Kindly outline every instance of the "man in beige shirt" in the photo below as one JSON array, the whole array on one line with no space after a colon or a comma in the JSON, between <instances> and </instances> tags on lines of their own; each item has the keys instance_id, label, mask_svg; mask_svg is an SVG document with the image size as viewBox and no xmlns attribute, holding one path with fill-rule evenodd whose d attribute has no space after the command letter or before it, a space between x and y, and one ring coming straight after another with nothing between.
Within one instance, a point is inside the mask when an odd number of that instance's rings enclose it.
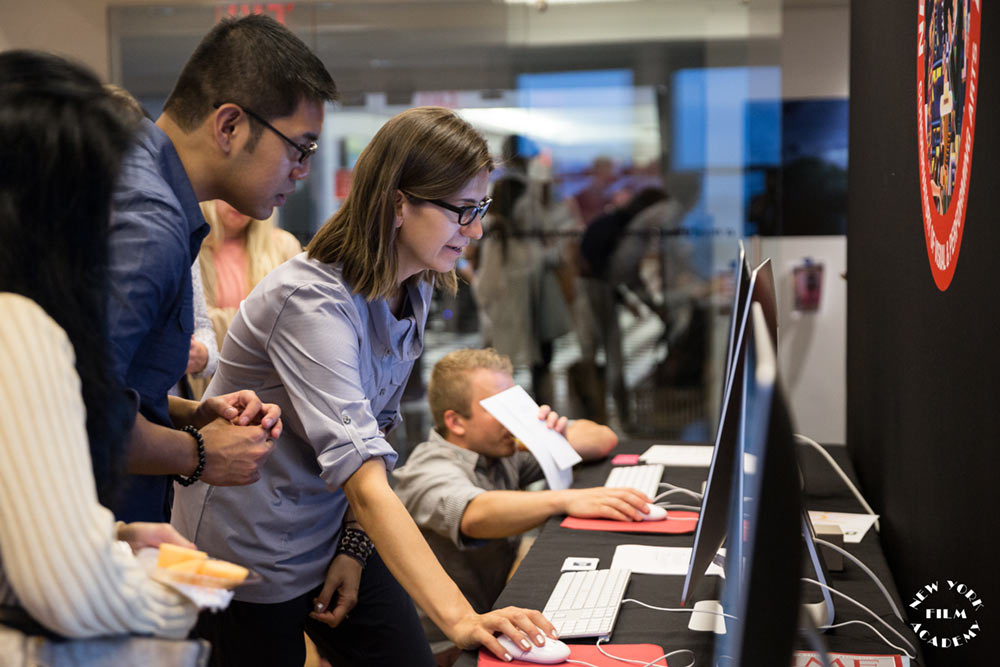
<instances>
[{"instance_id":1,"label":"man in beige shirt","mask_svg":"<svg viewBox=\"0 0 1000 667\"><path fill-rule=\"evenodd\" d=\"M515 437L481 406L480 401L513 386L511 360L491 349L450 352L435 365L427 390L434 426L427 441L415 446L405 466L394 470L395 489L443 566L479 614L490 610L502 589L516 556L522 534L556 515L637 521L651 499L632 489L599 487L586 489L526 491L527 486L543 478L541 468L530 453L519 449ZM566 436L571 446L587 461L605 457L617 444L618 438L610 428L585 419L569 421L543 405L539 417L547 420L548 425ZM424 617L424 628L436 654L448 653L451 643Z\"/></svg>"}]
</instances>

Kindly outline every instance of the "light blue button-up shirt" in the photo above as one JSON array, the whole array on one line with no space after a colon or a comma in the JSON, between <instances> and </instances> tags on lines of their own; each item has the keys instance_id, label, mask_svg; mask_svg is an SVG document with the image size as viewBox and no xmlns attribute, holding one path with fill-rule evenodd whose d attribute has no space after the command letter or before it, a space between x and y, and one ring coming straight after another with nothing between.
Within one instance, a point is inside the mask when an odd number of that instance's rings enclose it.
<instances>
[{"instance_id":1,"label":"light blue button-up shirt","mask_svg":"<svg viewBox=\"0 0 1000 667\"><path fill-rule=\"evenodd\" d=\"M390 471L397 457L383 435L400 422L399 403L414 362L421 352L431 293L431 285L409 286L402 318L396 319L383 299L370 302L350 290L337 267L310 260L304 252L271 272L243 302L223 344L219 367L207 394L216 395L243 388L254 389L262 400L280 405L285 428L257 483L242 487L213 487L200 483L184 488L176 484L172 524L210 555L245 565L262 574L263 582L237 588L236 599L271 604L290 600L321 584L334 554L347 501L340 486L368 459L381 458Z\"/></svg>"}]
</instances>

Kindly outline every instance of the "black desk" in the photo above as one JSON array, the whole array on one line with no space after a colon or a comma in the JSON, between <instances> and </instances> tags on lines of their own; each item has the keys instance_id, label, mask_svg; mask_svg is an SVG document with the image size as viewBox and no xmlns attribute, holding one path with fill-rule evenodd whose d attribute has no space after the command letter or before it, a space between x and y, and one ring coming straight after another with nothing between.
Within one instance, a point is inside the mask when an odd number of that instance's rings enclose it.
<instances>
[{"instance_id":1,"label":"black desk","mask_svg":"<svg viewBox=\"0 0 1000 667\"><path fill-rule=\"evenodd\" d=\"M559 577L563 560L568 556L599 557L599 568L609 568L618 544L691 547L694 535L631 534L577 530L561 528L562 516L550 518L543 526L537 539L497 601L495 609L511 605L542 609ZM651 610L626 602L621 609L609 643L655 643L670 651L682 648L694 650L698 666L711 665L714 634L687 630L690 614ZM840 479L818 453L807 447L799 447L798 453L805 482L805 503L808 508L844 512L864 511ZM836 589L868 606L915 644L919 643L896 617L876 586L856 565L845 559L845 571L830 573L830 584ZM625 596L658 606L678 608L683 585L683 576L632 574ZM897 653L865 627L853 625L828 631L822 635L829 651L882 654ZM860 544L846 545L846 549L876 573L905 614L873 527ZM602 485L611 466L609 461L578 465L572 486L580 488ZM707 468L668 468L664 472L663 480L698 491L707 474ZM898 640L867 614L849 602L834 596L837 623L853 619L866 620L899 646ZM705 577L694 592L693 601L718 598L719 577ZM844 447L828 447L827 451L857 484ZM652 442L632 441L623 443L613 453L642 453ZM478 650L465 652L456 664L460 667L472 667L477 664ZM567 643L594 643L595 639L569 639ZM686 656L679 656L671 664L688 664ZM689 504L683 496L673 496L674 502ZM804 582L803 587L817 588Z\"/></svg>"}]
</instances>

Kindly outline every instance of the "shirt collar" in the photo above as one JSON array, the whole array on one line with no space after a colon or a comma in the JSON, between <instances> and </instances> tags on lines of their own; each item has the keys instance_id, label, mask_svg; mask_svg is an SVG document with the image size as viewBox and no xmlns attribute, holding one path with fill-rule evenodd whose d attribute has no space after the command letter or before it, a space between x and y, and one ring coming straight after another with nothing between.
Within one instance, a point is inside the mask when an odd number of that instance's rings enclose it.
<instances>
[{"instance_id":1,"label":"shirt collar","mask_svg":"<svg viewBox=\"0 0 1000 667\"><path fill-rule=\"evenodd\" d=\"M209 227L203 216L193 186L174 145L167 134L152 121L144 118L140 123L136 135L136 144L153 155L168 185L174 193L184 212L192 247L192 257L196 256L202 241L209 232Z\"/></svg>"},{"instance_id":2,"label":"shirt collar","mask_svg":"<svg viewBox=\"0 0 1000 667\"><path fill-rule=\"evenodd\" d=\"M477 465L482 457L476 452L461 447L449 441L438 432L435 428L431 428L428 439L428 441L437 445L449 447L453 451L453 455L461 461L468 464L473 467Z\"/></svg>"},{"instance_id":3,"label":"shirt collar","mask_svg":"<svg viewBox=\"0 0 1000 667\"><path fill-rule=\"evenodd\" d=\"M428 313L428 303L431 287L428 283L413 284L413 281L407 281L406 286L408 303L403 305L405 316L399 319L393 315L385 299L377 299L369 304L376 337L385 350L398 351L402 361L410 362L416 360L423 350L422 334Z\"/></svg>"}]
</instances>

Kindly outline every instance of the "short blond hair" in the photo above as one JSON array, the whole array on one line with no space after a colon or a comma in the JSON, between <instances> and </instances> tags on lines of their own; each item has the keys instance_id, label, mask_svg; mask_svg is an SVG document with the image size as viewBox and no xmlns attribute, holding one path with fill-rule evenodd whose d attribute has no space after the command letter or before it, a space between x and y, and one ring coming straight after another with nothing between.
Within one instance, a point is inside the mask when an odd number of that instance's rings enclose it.
<instances>
[{"instance_id":1,"label":"short blond hair","mask_svg":"<svg viewBox=\"0 0 1000 667\"><path fill-rule=\"evenodd\" d=\"M483 349L463 349L452 351L440 359L433 368L427 390L428 400L435 427L439 434L447 435L448 431L444 419L444 413L450 409L465 417L469 417L471 413L471 390L468 376L472 371L483 369L513 374L513 366L509 357L491 348Z\"/></svg>"}]
</instances>

